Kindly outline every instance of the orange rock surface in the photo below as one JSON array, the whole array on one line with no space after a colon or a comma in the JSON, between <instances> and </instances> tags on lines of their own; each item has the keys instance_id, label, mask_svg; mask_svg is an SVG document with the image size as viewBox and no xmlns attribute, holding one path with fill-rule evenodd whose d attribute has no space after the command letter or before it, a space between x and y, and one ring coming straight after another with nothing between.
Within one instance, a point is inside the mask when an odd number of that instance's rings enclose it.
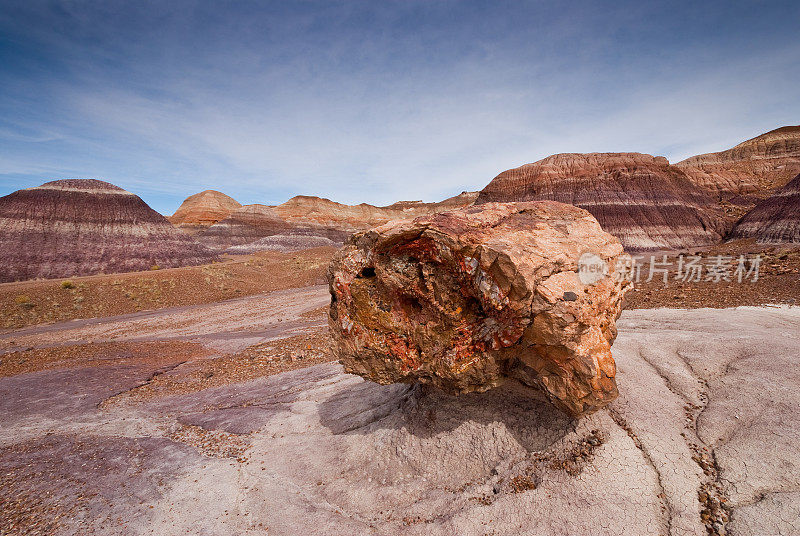
<instances>
[{"instance_id":1,"label":"orange rock surface","mask_svg":"<svg viewBox=\"0 0 800 536\"><path fill-rule=\"evenodd\" d=\"M176 226L189 231L198 231L208 227L226 218L235 210L243 206L235 200L222 192L212 190L207 190L188 197L168 220Z\"/></svg>"},{"instance_id":2,"label":"orange rock surface","mask_svg":"<svg viewBox=\"0 0 800 536\"><path fill-rule=\"evenodd\" d=\"M451 393L485 391L513 378L542 390L553 403L576 417L594 411L616 398L615 366L610 349L616 334L615 323L628 282L613 272L630 260L617 239L602 230L596 220L584 209L548 201L532 203L491 203L390 224L353 235L331 262L328 278L332 300L328 319L338 355L346 370L380 383L429 383ZM587 281L579 275L579 258L589 252L610 271Z\"/></svg>"}]
</instances>

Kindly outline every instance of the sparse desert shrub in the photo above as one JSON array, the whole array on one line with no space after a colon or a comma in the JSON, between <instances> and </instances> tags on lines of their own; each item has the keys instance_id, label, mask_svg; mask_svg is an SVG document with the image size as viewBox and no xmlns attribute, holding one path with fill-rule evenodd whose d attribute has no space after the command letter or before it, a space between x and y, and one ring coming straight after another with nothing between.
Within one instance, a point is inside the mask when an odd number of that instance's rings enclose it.
<instances>
[{"instance_id":1,"label":"sparse desert shrub","mask_svg":"<svg viewBox=\"0 0 800 536\"><path fill-rule=\"evenodd\" d=\"M151 265L151 270L159 270L160 268L160 266L156 264L155 263L152 267Z\"/></svg>"},{"instance_id":2,"label":"sparse desert shrub","mask_svg":"<svg viewBox=\"0 0 800 536\"><path fill-rule=\"evenodd\" d=\"M61 283L61 287L64 289L73 289L75 288L75 284L71 281L70 280L66 280Z\"/></svg>"},{"instance_id":3,"label":"sparse desert shrub","mask_svg":"<svg viewBox=\"0 0 800 536\"><path fill-rule=\"evenodd\" d=\"M23 309L31 309L36 306L31 300L29 296L25 295L20 295L15 298L15 302Z\"/></svg>"}]
</instances>

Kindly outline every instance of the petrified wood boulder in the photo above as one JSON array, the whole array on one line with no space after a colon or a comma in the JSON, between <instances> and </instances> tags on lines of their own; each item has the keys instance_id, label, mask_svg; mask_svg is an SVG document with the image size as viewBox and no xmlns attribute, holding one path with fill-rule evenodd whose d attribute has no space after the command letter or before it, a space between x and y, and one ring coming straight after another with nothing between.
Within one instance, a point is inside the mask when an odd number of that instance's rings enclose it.
<instances>
[{"instance_id":1,"label":"petrified wood boulder","mask_svg":"<svg viewBox=\"0 0 800 536\"><path fill-rule=\"evenodd\" d=\"M615 323L629 282L615 272L630 260L617 239L602 230L596 220L583 209L556 202L491 203L384 225L352 236L331 263L328 276L332 301L328 320L344 370L382 384L426 382L452 393L485 391L513 377L530 386L541 388L552 402L576 417L593 411L616 399L615 364L609 349L616 335ZM589 270L579 275L579 261L589 259Z\"/></svg>"}]
</instances>

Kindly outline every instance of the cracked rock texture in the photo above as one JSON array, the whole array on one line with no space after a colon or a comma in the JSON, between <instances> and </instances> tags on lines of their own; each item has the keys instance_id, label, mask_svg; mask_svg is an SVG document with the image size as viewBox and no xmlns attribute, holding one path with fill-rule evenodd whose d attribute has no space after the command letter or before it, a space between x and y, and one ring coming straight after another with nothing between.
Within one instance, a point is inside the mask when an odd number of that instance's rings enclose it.
<instances>
[{"instance_id":1,"label":"cracked rock texture","mask_svg":"<svg viewBox=\"0 0 800 536\"><path fill-rule=\"evenodd\" d=\"M332 261L328 273L332 298L329 321L339 356L346 370L382 384L427 382L453 394L489 390L514 377L529 386L538 387L559 407L576 417L592 412L616 399L615 366L611 351L623 295L629 284L614 271L629 260L618 240L604 231L588 212L559 202L493 203L387 225L353 236ZM579 258L588 253L609 269L585 284L579 276Z\"/></svg>"}]
</instances>

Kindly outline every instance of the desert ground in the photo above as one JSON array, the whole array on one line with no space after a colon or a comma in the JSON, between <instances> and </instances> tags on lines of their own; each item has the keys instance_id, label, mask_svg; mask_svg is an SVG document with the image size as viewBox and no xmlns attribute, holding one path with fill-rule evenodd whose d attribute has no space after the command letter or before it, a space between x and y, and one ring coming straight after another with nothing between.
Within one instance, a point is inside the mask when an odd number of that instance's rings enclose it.
<instances>
[{"instance_id":1,"label":"desert ground","mask_svg":"<svg viewBox=\"0 0 800 536\"><path fill-rule=\"evenodd\" d=\"M744 292L641 283L618 322L619 336L612 350L618 367L619 400L589 417L576 422L511 384L482 394L451 396L421 386L381 386L344 373L332 357L327 330L328 289L323 283L330 247L288 254L264 253L205 266L147 272L0 285L5 331L0 332L0 529L1 534L297 534L584 534L588 535L795 534L800 530L800 462L795 451L800 432L797 359L800 354L800 310L790 304L798 294L800 255L796 249L762 250L767 259L760 281ZM728 244L728 252L753 251L754 243ZM748 303L726 303L729 293Z\"/></svg>"},{"instance_id":2,"label":"desert ground","mask_svg":"<svg viewBox=\"0 0 800 536\"><path fill-rule=\"evenodd\" d=\"M0 11L0 370L0 536L800 536L800 159L798 2L613 2L282 2L7 0Z\"/></svg>"}]
</instances>

